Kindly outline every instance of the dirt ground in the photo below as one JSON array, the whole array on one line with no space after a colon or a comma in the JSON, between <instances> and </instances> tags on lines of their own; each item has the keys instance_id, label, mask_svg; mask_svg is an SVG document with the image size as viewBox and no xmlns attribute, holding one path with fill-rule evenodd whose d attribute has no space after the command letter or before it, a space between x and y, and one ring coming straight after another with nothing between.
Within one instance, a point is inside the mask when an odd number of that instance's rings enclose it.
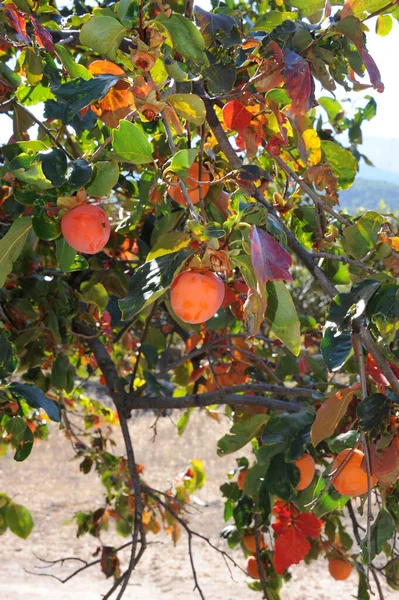
<instances>
[{"instance_id":1,"label":"dirt ground","mask_svg":"<svg viewBox=\"0 0 399 600\"><path fill-rule=\"evenodd\" d=\"M96 540L88 536L77 538L75 524L65 524L75 511L92 509L101 504L102 490L95 474L83 475L79 472L79 463L73 459L73 452L62 431L52 424L49 442L37 444L28 460L22 463L13 462L11 453L0 461L0 491L9 494L15 501L28 506L36 523L29 540L23 541L8 532L0 538L0 598L7 600L99 600L109 590L110 584L96 565L64 585L49 577L28 574L27 570L43 574L42 564L35 556L51 560L67 556L80 557L89 560L97 547ZM218 547L228 550L224 540L219 539L219 532L223 526L223 505L218 488L228 470L234 466L234 456L219 458L216 454L216 441L227 431L228 423L219 424L198 412L193 415L185 434L179 439L170 418L164 417L158 423L158 435L152 444L153 432L150 428L154 421L153 415L140 415L130 425L138 462L145 465L146 481L153 486L165 490L172 478L186 467L190 459L203 458L208 478L207 483L197 496L207 505L198 510L194 510L190 522L193 529L209 537ZM149 535L151 544L133 576L125 595L126 600L198 600L199 594L193 591L193 583L187 551L187 540L183 533L176 547L165 537ZM232 578L222 557L200 540L194 540L194 556L199 579L206 600L255 600L261 596L249 589L241 572L233 567ZM291 568L292 578L281 594L283 600L325 600L335 598L346 600L357 596L357 578L354 574L345 582L336 582L329 576L326 561L321 559L310 567L303 564ZM63 577L76 567L76 563L70 563L53 572ZM384 586L385 600L397 600L397 594ZM244 557L238 549L231 554L240 564L244 565ZM124 541L115 534L112 539L116 546Z\"/></svg>"}]
</instances>

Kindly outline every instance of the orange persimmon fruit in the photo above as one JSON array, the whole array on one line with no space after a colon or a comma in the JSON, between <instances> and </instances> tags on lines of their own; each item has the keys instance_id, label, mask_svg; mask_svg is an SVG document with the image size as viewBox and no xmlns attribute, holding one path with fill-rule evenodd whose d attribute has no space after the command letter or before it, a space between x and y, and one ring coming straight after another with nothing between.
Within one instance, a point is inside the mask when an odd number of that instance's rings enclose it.
<instances>
[{"instance_id":1,"label":"orange persimmon fruit","mask_svg":"<svg viewBox=\"0 0 399 600\"><path fill-rule=\"evenodd\" d=\"M329 571L332 577L336 580L342 581L348 579L350 575L352 570L352 566L350 562L346 560L339 558L333 558L335 559L330 559L328 565Z\"/></svg>"},{"instance_id":2,"label":"orange persimmon fruit","mask_svg":"<svg viewBox=\"0 0 399 600\"><path fill-rule=\"evenodd\" d=\"M303 456L294 462L295 466L299 469L300 473L300 479L298 484L295 488L299 491L302 491L308 487L312 481L315 473L315 464L314 460L312 456L308 454L304 454Z\"/></svg>"},{"instance_id":3,"label":"orange persimmon fruit","mask_svg":"<svg viewBox=\"0 0 399 600\"><path fill-rule=\"evenodd\" d=\"M86 204L75 208L66 213L61 220L61 227L62 233L65 239L70 246L79 252L90 254L94 254L98 252L105 246L109 239L110 235L110 224L106 213L98 206Z\"/></svg>"},{"instance_id":4,"label":"orange persimmon fruit","mask_svg":"<svg viewBox=\"0 0 399 600\"><path fill-rule=\"evenodd\" d=\"M188 170L188 177L186 181L186 186L190 200L194 204L199 203L201 198L200 187L196 181L206 182L210 182L210 174L203 166L200 180L199 173L199 163L194 162ZM178 178L173 176L172 183L168 189L168 193L174 201L186 207L187 204L180 187L178 184ZM201 185L202 198L205 197L209 189L209 185Z\"/></svg>"},{"instance_id":5,"label":"orange persimmon fruit","mask_svg":"<svg viewBox=\"0 0 399 600\"><path fill-rule=\"evenodd\" d=\"M179 318L186 323L195 324L203 323L207 321L217 313L221 306L223 301L225 290L223 282L219 276L212 272L208 271L199 271L187 270L176 277L172 284L171 291L171 304L174 311Z\"/></svg>"},{"instance_id":6,"label":"orange persimmon fruit","mask_svg":"<svg viewBox=\"0 0 399 600\"><path fill-rule=\"evenodd\" d=\"M247 560L246 567L246 571L249 577L253 579L260 579L260 575L256 558L255 556L250 556Z\"/></svg>"},{"instance_id":7,"label":"orange persimmon fruit","mask_svg":"<svg viewBox=\"0 0 399 600\"><path fill-rule=\"evenodd\" d=\"M240 490L244 490L244 486L246 477L248 473L248 470L246 469L240 471L238 476L237 483Z\"/></svg>"},{"instance_id":8,"label":"orange persimmon fruit","mask_svg":"<svg viewBox=\"0 0 399 600\"><path fill-rule=\"evenodd\" d=\"M356 448L349 459L338 473L332 477L332 481L333 485L340 494L348 496L360 496L366 493L368 489L368 482L367 473L361 469L361 465L364 458L364 453ZM338 454L332 465L331 472L334 472L343 462L351 451L348 447ZM375 486L377 482L377 478L371 474L371 487Z\"/></svg>"},{"instance_id":9,"label":"orange persimmon fruit","mask_svg":"<svg viewBox=\"0 0 399 600\"><path fill-rule=\"evenodd\" d=\"M255 535L253 534L246 534L243 538L243 542L246 549L250 552L254 554L256 553L256 544ZM259 539L259 543L260 549L264 549L266 546L262 534L260 534Z\"/></svg>"}]
</instances>

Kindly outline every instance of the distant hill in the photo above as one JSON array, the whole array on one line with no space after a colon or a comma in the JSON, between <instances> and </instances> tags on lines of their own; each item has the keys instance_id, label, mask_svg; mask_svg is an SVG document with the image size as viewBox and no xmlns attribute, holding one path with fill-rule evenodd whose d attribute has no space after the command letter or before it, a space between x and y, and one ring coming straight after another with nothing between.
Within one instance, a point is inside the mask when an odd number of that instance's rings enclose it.
<instances>
[{"instance_id":1,"label":"distant hill","mask_svg":"<svg viewBox=\"0 0 399 600\"><path fill-rule=\"evenodd\" d=\"M378 210L382 201L388 206L390 210L399 210L399 177L396 178L398 185L389 181L365 179L360 176L349 190L340 191L340 204L350 212L354 212L360 208L368 210Z\"/></svg>"}]
</instances>

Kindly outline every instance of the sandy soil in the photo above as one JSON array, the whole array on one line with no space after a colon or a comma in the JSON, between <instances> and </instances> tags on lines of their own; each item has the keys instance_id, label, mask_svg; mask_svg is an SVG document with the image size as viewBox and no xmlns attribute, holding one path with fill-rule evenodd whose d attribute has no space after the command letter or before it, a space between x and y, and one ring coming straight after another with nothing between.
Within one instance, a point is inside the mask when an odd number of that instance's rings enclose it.
<instances>
[{"instance_id":1,"label":"sandy soil","mask_svg":"<svg viewBox=\"0 0 399 600\"><path fill-rule=\"evenodd\" d=\"M101 503L102 491L95 474L83 475L79 472L79 463L73 459L73 451L61 432L52 424L50 441L36 445L29 459L22 463L13 462L11 453L0 461L0 490L12 496L14 500L28 506L34 518L35 527L28 541L20 540L8 532L0 538L0 598L7 600L99 600L111 585L96 566L63 585L50 577L31 575L25 571L43 572L37 556L51 560L67 556L76 556L89 560L97 547L96 540L88 536L76 539L75 524L65 524L75 511L92 509ZM155 418L151 415L141 415L130 425L138 463L145 463L147 483L164 490L174 476L184 469L191 458L203 458L209 481L197 496L207 505L199 510L194 510L190 522L193 529L210 537L217 546L227 550L225 542L218 537L223 524L222 511L223 505L218 488L226 473L234 464L234 456L219 458L216 454L216 441L227 429L228 423L218 424L201 413L194 414L185 434L179 439L170 418L162 418L158 423L158 433L155 442L151 443L153 432L150 428ZM176 547L164 536L149 536L152 542L133 576L125 595L126 600L198 600L199 594L193 591L193 584L187 550L187 541L183 533ZM261 596L248 589L241 571L233 568L233 581L222 557L200 540L194 540L196 569L206 600L254 600ZM357 596L357 578L355 574L345 582L335 582L328 574L326 561L320 560L310 568L303 564L291 568L292 578L282 593L283 600L326 600L332 598L349 599ZM63 577L73 569L73 562L53 572ZM398 596L384 586L385 600L393 600ZM244 564L244 557L239 550L232 553L237 562ZM122 543L115 534L113 538L115 544Z\"/></svg>"}]
</instances>

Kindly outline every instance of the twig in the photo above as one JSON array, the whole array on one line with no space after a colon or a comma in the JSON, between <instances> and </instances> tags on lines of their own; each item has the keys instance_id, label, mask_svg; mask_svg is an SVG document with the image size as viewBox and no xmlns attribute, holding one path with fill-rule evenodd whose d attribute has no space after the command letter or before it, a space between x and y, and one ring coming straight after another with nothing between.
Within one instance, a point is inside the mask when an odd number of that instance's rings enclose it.
<instances>
[{"instance_id":1,"label":"twig","mask_svg":"<svg viewBox=\"0 0 399 600\"><path fill-rule=\"evenodd\" d=\"M280 156L275 156L268 152L269 156L274 159L282 170L290 177L295 180L302 189L314 202L322 207L325 211L330 213L333 217L341 223L345 225L350 225L350 222L346 218L342 216L333 209L319 196L312 189L301 177L290 168Z\"/></svg>"},{"instance_id":2,"label":"twig","mask_svg":"<svg viewBox=\"0 0 399 600\"><path fill-rule=\"evenodd\" d=\"M186 187L183 181L179 177L178 180L182 194L186 202L192 217L195 222L199 222L200 219L190 198ZM171 151L173 155L177 153L177 149L174 143L173 138L172 132L165 116L162 112L161 116L168 144Z\"/></svg>"},{"instance_id":3,"label":"twig","mask_svg":"<svg viewBox=\"0 0 399 600\"><path fill-rule=\"evenodd\" d=\"M261 556L261 550L259 529L260 525L260 521L258 513L254 513L254 531L256 554L256 558L259 575L260 580L265 600L270 600L267 588L267 583L263 566Z\"/></svg>"},{"instance_id":4,"label":"twig","mask_svg":"<svg viewBox=\"0 0 399 600\"><path fill-rule=\"evenodd\" d=\"M9 105L15 106L22 110L42 129L53 143L67 155L69 159L73 160L74 158L62 145L44 123L23 105L19 103L13 98Z\"/></svg>"},{"instance_id":5,"label":"twig","mask_svg":"<svg viewBox=\"0 0 399 600\"><path fill-rule=\"evenodd\" d=\"M132 393L134 388L134 381L136 377L141 357L143 343L145 342L151 322L156 310L158 302L156 300L152 307L151 311L146 320L146 322L141 336L139 349L138 350L136 361L134 366L129 388L130 393Z\"/></svg>"},{"instance_id":6,"label":"twig","mask_svg":"<svg viewBox=\"0 0 399 600\"><path fill-rule=\"evenodd\" d=\"M344 264L350 264L357 267L362 269L372 274L375 273L375 269L366 265L362 261L358 261L345 256L332 254L325 252L318 252L313 255L315 259L325 259L338 261Z\"/></svg>"},{"instance_id":7,"label":"twig","mask_svg":"<svg viewBox=\"0 0 399 600\"><path fill-rule=\"evenodd\" d=\"M367 476L367 519L366 528L367 552L368 556L367 565L367 584L370 585L371 545L371 522L373 521L372 504L371 471L371 464L370 457L366 435L363 430L360 435L360 439L362 444L366 460ZM360 336L358 332L352 332L352 342L358 365L361 390L361 400L364 400L368 396L367 387L367 378L365 368L363 353L363 348Z\"/></svg>"}]
</instances>

